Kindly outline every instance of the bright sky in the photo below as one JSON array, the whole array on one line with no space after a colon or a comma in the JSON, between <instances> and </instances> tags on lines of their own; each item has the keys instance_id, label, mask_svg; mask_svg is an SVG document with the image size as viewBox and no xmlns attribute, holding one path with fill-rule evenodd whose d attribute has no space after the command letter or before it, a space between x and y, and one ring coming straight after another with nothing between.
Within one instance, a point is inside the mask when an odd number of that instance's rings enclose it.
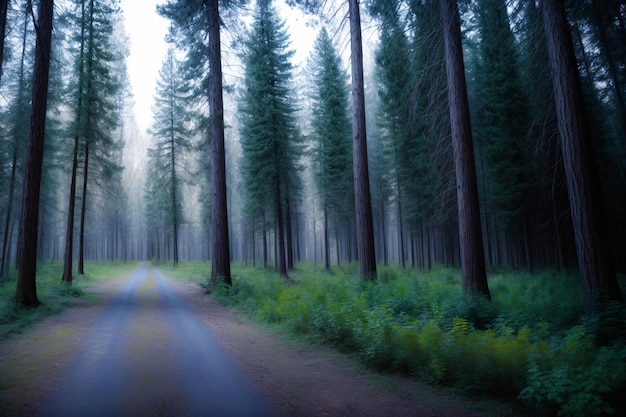
<instances>
[{"instance_id":1,"label":"bright sky","mask_svg":"<svg viewBox=\"0 0 626 417\"><path fill-rule=\"evenodd\" d=\"M149 128L152 122L152 107L156 81L167 50L167 46L164 38L168 30L169 22L157 14L156 9L157 4L164 4L168 0L121 0L121 7L123 12L126 30L130 41L130 55L127 61L127 66L135 102L135 113L139 129L143 131ZM306 25L306 20L300 11L291 10L280 1L279 9L288 26L291 33L291 48L297 50L293 63L297 65L303 63L310 52L319 28L311 28ZM249 7L254 8L254 1L250 1Z\"/></svg>"},{"instance_id":2,"label":"bright sky","mask_svg":"<svg viewBox=\"0 0 626 417\"><path fill-rule=\"evenodd\" d=\"M130 55L127 61L127 66L135 102L135 111L139 128L144 131L151 126L152 105L156 82L167 48L164 38L169 26L169 22L157 14L155 5L164 3L164 0L121 0L121 7L123 12L126 30L130 41Z\"/></svg>"}]
</instances>

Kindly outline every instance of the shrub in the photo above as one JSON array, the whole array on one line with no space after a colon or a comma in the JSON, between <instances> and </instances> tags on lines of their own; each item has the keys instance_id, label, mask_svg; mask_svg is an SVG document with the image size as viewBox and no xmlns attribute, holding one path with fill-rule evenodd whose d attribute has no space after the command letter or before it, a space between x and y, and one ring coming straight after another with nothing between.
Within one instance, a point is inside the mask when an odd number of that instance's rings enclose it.
<instances>
[{"instance_id":1,"label":"shrub","mask_svg":"<svg viewBox=\"0 0 626 417\"><path fill-rule=\"evenodd\" d=\"M611 410L610 396L626 385L626 355L622 335L626 333L624 306L612 306L580 325L582 301L579 279L570 273L548 270L536 275L504 271L489 278L493 301L466 296L462 290L459 271L436 266L429 272L404 271L393 266L380 268L378 281L374 283L360 280L354 263L330 272L302 263L290 274L297 284L289 285L274 272L237 266L233 268L233 287L219 294L238 308L264 321L280 324L281 328L330 343L342 349L357 353L363 363L375 369L409 373L436 384L454 385L468 391L518 397L540 409L564 415L597 415Z\"/></svg>"},{"instance_id":2,"label":"shrub","mask_svg":"<svg viewBox=\"0 0 626 417\"><path fill-rule=\"evenodd\" d=\"M555 342L545 357L536 357L530 362L527 385L521 392L520 397L538 410L548 406L560 416L600 416L614 413L613 405L606 401L607 396L623 389L626 383L626 347L620 343L595 349L594 337L585 325L580 325L571 328L563 338ZM620 395L618 401L624 401Z\"/></svg>"}]
</instances>

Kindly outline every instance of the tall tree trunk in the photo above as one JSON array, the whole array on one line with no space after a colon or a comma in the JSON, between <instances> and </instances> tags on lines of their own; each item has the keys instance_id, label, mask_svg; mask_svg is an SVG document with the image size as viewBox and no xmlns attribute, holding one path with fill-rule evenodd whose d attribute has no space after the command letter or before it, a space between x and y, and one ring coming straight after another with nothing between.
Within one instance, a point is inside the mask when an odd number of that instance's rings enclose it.
<instances>
[{"instance_id":1,"label":"tall tree trunk","mask_svg":"<svg viewBox=\"0 0 626 417\"><path fill-rule=\"evenodd\" d=\"M365 113L365 96L363 74L363 60L360 15L358 0L349 0L349 8L351 40L352 101L353 111L353 158L355 201L355 208L358 258L360 265L360 274L362 279L371 280L376 280L376 261L374 244L373 221L370 192Z\"/></svg>"},{"instance_id":2,"label":"tall tree trunk","mask_svg":"<svg viewBox=\"0 0 626 417\"><path fill-rule=\"evenodd\" d=\"M398 215L398 235L399 251L400 263L403 270L406 269L405 239L404 234L403 221L402 204L402 200L400 191L400 187L398 187L398 201L397 205Z\"/></svg>"},{"instance_id":3,"label":"tall tree trunk","mask_svg":"<svg viewBox=\"0 0 626 417\"><path fill-rule=\"evenodd\" d=\"M330 252L329 242L328 225L328 209L325 205L323 214L324 218L324 250L325 268L327 271L331 271Z\"/></svg>"},{"instance_id":4,"label":"tall tree trunk","mask_svg":"<svg viewBox=\"0 0 626 417\"><path fill-rule=\"evenodd\" d=\"M9 0L0 0L0 86L2 79L3 72L4 48L6 30L7 15L9 4Z\"/></svg>"},{"instance_id":5,"label":"tall tree trunk","mask_svg":"<svg viewBox=\"0 0 626 417\"><path fill-rule=\"evenodd\" d=\"M21 129L22 119L16 117L14 128L13 140L11 173L9 183L9 192L5 223L5 231L3 239L2 256L2 261L0 265L0 278L5 272L8 273L10 263L7 259L10 255L10 251L7 250L9 234L9 226L11 222L13 214L13 202L15 191L15 187L17 180L18 150L20 146L20 135L16 133ZM22 36L22 48L19 71L18 90L18 94L16 100L18 104L22 103L27 93L27 89L25 79L25 67L27 43L27 38L29 19L25 17L24 22ZM0 68L2 63L0 56ZM3 31L0 35L5 36ZM6 19L6 10L4 16Z\"/></svg>"},{"instance_id":6,"label":"tall tree trunk","mask_svg":"<svg viewBox=\"0 0 626 417\"><path fill-rule=\"evenodd\" d=\"M44 139L47 105L49 76L54 0L40 0L37 23L35 28L36 38L32 101L29 142L24 181L24 189L19 241L20 245L19 271L15 299L17 303L26 306L35 306L39 304L36 288L36 276L39 203L44 146Z\"/></svg>"},{"instance_id":7,"label":"tall tree trunk","mask_svg":"<svg viewBox=\"0 0 626 417\"><path fill-rule=\"evenodd\" d=\"M490 300L490 294L487 281L477 185L476 172L472 139L470 116L465 77L458 6L456 0L440 0L444 32L445 57L448 85L448 95L450 110L451 127L457 187L457 199L459 222L459 236L461 264L463 287L466 292L482 294Z\"/></svg>"},{"instance_id":8,"label":"tall tree trunk","mask_svg":"<svg viewBox=\"0 0 626 417\"><path fill-rule=\"evenodd\" d=\"M541 5L553 84L559 130L577 251L583 287L585 312L591 315L602 303L607 300L624 301L617 281L614 263L608 243L608 229L601 188L591 142L591 137L571 35L565 13L564 0L542 0Z\"/></svg>"},{"instance_id":9,"label":"tall tree trunk","mask_svg":"<svg viewBox=\"0 0 626 417\"><path fill-rule=\"evenodd\" d=\"M276 175L275 194L275 200L276 219L277 227L275 228L276 232L276 244L277 248L276 265L276 269L281 276L288 278L286 262L285 239L284 232L283 215L282 200L280 182L280 176Z\"/></svg>"},{"instance_id":10,"label":"tall tree trunk","mask_svg":"<svg viewBox=\"0 0 626 417\"><path fill-rule=\"evenodd\" d=\"M290 201L288 196L286 199L286 206L285 210L286 220L286 234L287 268L288 270L292 270L294 267L293 239L292 222ZM287 195L289 195L289 191L287 187Z\"/></svg>"},{"instance_id":11,"label":"tall tree trunk","mask_svg":"<svg viewBox=\"0 0 626 417\"><path fill-rule=\"evenodd\" d=\"M2 259L0 265L0 277L4 277L5 273L8 275L9 265L7 259L10 253L7 251L9 239L9 228L11 221L11 217L13 209L13 202L16 177L17 154L17 150L15 146L13 154L11 173L9 188L8 205L6 210L5 227L3 238L2 253Z\"/></svg>"},{"instance_id":12,"label":"tall tree trunk","mask_svg":"<svg viewBox=\"0 0 626 417\"><path fill-rule=\"evenodd\" d=\"M211 281L212 287L221 282L232 286L230 267L230 251L228 222L224 130L222 75L220 35L220 22L218 0L209 0L210 9L208 13L209 49L209 65L210 69L209 86L209 105L211 121L211 151L212 189L212 217L213 239L213 252Z\"/></svg>"},{"instance_id":13,"label":"tall tree trunk","mask_svg":"<svg viewBox=\"0 0 626 417\"><path fill-rule=\"evenodd\" d=\"M71 284L73 280L72 270L73 256L73 244L74 222L75 203L76 195L76 183L77 175L78 155L77 157L79 139L77 135L74 140L73 162L72 167L70 193L70 197L68 207L68 213L65 243L64 268L62 279L64 283Z\"/></svg>"},{"instance_id":14,"label":"tall tree trunk","mask_svg":"<svg viewBox=\"0 0 626 417\"><path fill-rule=\"evenodd\" d=\"M262 241L263 257L263 268L267 270L268 262L268 254L267 233L267 228L266 224L265 215L263 217L263 226L262 235L263 243Z\"/></svg>"},{"instance_id":15,"label":"tall tree trunk","mask_svg":"<svg viewBox=\"0 0 626 417\"><path fill-rule=\"evenodd\" d=\"M78 269L77 273L84 276L84 245L85 223L86 212L87 192L88 175L89 161L89 144L87 143L85 147L85 154L82 190L81 213L80 219L79 240L79 250Z\"/></svg>"},{"instance_id":16,"label":"tall tree trunk","mask_svg":"<svg viewBox=\"0 0 626 417\"><path fill-rule=\"evenodd\" d=\"M171 173L172 189L171 187L172 199L172 215L173 237L173 266L176 267L178 263L179 259L178 242L178 222L177 203L177 199L176 170L176 161L175 157L176 153L175 146L175 142L172 130L171 142L171 152L172 156ZM173 119L172 121L172 128L173 130Z\"/></svg>"}]
</instances>

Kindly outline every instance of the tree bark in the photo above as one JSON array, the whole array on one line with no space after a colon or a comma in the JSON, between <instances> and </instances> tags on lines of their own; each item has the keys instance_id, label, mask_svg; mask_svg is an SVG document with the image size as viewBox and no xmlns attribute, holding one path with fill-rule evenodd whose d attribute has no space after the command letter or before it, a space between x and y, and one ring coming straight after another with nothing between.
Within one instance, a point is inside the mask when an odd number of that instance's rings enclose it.
<instances>
[{"instance_id":1,"label":"tree bark","mask_svg":"<svg viewBox=\"0 0 626 417\"><path fill-rule=\"evenodd\" d=\"M84 276L84 245L85 223L86 208L87 194L88 172L89 164L89 145L88 142L85 146L85 154L82 190L81 213L80 219L79 240L79 251L78 268L77 273Z\"/></svg>"},{"instance_id":2,"label":"tree bark","mask_svg":"<svg viewBox=\"0 0 626 417\"><path fill-rule=\"evenodd\" d=\"M7 251L9 239L9 228L11 221L11 217L13 210L13 201L15 188L16 176L17 154L17 149L14 148L13 153L12 164L9 188L8 205L6 211L5 225L3 238L2 253L2 257L0 265L0 277L5 276L5 265L6 267L6 273L8 276L9 264L7 259L10 253Z\"/></svg>"},{"instance_id":3,"label":"tree bark","mask_svg":"<svg viewBox=\"0 0 626 417\"><path fill-rule=\"evenodd\" d=\"M377 275L374 241L373 220L370 191L368 161L365 110L365 96L363 74L363 58L359 4L358 0L349 0L349 12L351 39L352 102L353 112L353 158L357 247L361 278L367 280L375 280Z\"/></svg>"},{"instance_id":4,"label":"tree bark","mask_svg":"<svg viewBox=\"0 0 626 417\"><path fill-rule=\"evenodd\" d=\"M176 156L176 147L173 129L173 118L172 121L172 131L170 139L172 160L171 163L171 180L172 184L171 188L172 198L172 212L173 240L173 267L177 267L179 259L178 240L178 230L177 193L176 163L175 154Z\"/></svg>"},{"instance_id":5,"label":"tree bark","mask_svg":"<svg viewBox=\"0 0 626 417\"><path fill-rule=\"evenodd\" d=\"M576 246L583 287L585 314L591 314L607 300L624 301L617 281L614 263L608 243L608 228L598 172L594 157L590 131L570 29L566 18L564 0L542 0L541 7L552 76L559 131L575 237Z\"/></svg>"},{"instance_id":6,"label":"tree bark","mask_svg":"<svg viewBox=\"0 0 626 417\"><path fill-rule=\"evenodd\" d=\"M26 306L37 306L39 302L36 289L36 276L39 204L43 158L48 91L54 0L40 0L37 23L35 28L36 34L35 60L34 64L32 102L28 152L27 156L20 230L20 247L19 271L15 299L17 303Z\"/></svg>"},{"instance_id":7,"label":"tree bark","mask_svg":"<svg viewBox=\"0 0 626 417\"><path fill-rule=\"evenodd\" d=\"M458 6L456 0L440 0L441 12L443 22L444 36L445 57L448 85L448 95L456 179L457 185L457 199L459 223L459 237L462 278L464 290L469 293L481 294L490 299L490 294L487 281L485 263L476 174L471 128L469 107L465 77Z\"/></svg>"},{"instance_id":8,"label":"tree bark","mask_svg":"<svg viewBox=\"0 0 626 417\"><path fill-rule=\"evenodd\" d=\"M283 212L281 191L280 182L280 176L276 175L275 194L276 226L275 230L276 236L276 269L281 276L289 279L287 271L286 257L285 242L284 229Z\"/></svg>"},{"instance_id":9,"label":"tree bark","mask_svg":"<svg viewBox=\"0 0 626 417\"><path fill-rule=\"evenodd\" d=\"M78 163L78 158L77 156L79 139L77 135L74 139L74 143L73 160L71 178L70 194L65 243L64 268L62 279L64 283L71 284L73 279L72 271L73 255L73 245L75 202L76 190L77 167Z\"/></svg>"},{"instance_id":10,"label":"tree bark","mask_svg":"<svg viewBox=\"0 0 626 417\"><path fill-rule=\"evenodd\" d=\"M209 65L210 69L209 86L209 105L211 121L211 151L212 189L212 218L213 240L213 257L212 262L211 285L215 287L220 281L230 286L232 282L230 268L230 248L229 239L225 155L224 132L223 100L220 31L220 21L218 0L210 0L208 13L209 49Z\"/></svg>"}]
</instances>

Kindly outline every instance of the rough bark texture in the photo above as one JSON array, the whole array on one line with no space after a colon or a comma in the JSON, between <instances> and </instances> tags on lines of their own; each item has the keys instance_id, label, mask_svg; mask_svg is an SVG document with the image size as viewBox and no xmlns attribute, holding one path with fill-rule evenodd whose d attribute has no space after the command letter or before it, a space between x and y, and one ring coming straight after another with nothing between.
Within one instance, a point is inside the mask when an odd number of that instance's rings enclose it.
<instances>
[{"instance_id":1,"label":"rough bark texture","mask_svg":"<svg viewBox=\"0 0 626 417\"><path fill-rule=\"evenodd\" d=\"M349 0L349 6L351 41L352 102L353 110L353 158L357 244L358 258L360 265L360 274L363 279L376 280L376 262L374 244L373 221L370 192L365 113L365 97L363 75L363 63L361 29L359 5L358 0Z\"/></svg>"},{"instance_id":2,"label":"rough bark texture","mask_svg":"<svg viewBox=\"0 0 626 417\"><path fill-rule=\"evenodd\" d=\"M462 49L459 12L456 0L440 0L444 32L445 58L447 74L451 127L457 187L457 199L459 223L459 235L460 253L463 287L466 292L482 294L490 299L490 295L486 275L485 262L479 206L478 193L472 137Z\"/></svg>"},{"instance_id":3,"label":"rough bark texture","mask_svg":"<svg viewBox=\"0 0 626 417\"><path fill-rule=\"evenodd\" d=\"M622 301L623 297L617 282L614 262L608 243L608 229L601 188L591 142L591 137L571 35L565 13L564 0L542 0L541 5L551 70L559 130L577 251L583 287L585 312L590 315L598 305L595 303L609 300Z\"/></svg>"},{"instance_id":4,"label":"rough bark texture","mask_svg":"<svg viewBox=\"0 0 626 417\"><path fill-rule=\"evenodd\" d=\"M224 132L223 102L220 33L220 22L218 0L209 0L210 9L208 13L209 21L209 64L210 68L209 91L209 103L211 122L211 151L212 189L212 214L213 248L211 282L213 286L221 282L232 286L230 267L230 249L228 223L226 178L225 157Z\"/></svg>"},{"instance_id":5,"label":"rough bark texture","mask_svg":"<svg viewBox=\"0 0 626 417\"><path fill-rule=\"evenodd\" d=\"M20 232L20 245L19 272L15 298L17 303L26 306L35 306L39 304L36 288L36 265L38 234L39 201L44 147L44 139L47 104L53 12L53 0L40 0L36 32L36 39L31 116L29 142L26 166Z\"/></svg>"}]
</instances>

